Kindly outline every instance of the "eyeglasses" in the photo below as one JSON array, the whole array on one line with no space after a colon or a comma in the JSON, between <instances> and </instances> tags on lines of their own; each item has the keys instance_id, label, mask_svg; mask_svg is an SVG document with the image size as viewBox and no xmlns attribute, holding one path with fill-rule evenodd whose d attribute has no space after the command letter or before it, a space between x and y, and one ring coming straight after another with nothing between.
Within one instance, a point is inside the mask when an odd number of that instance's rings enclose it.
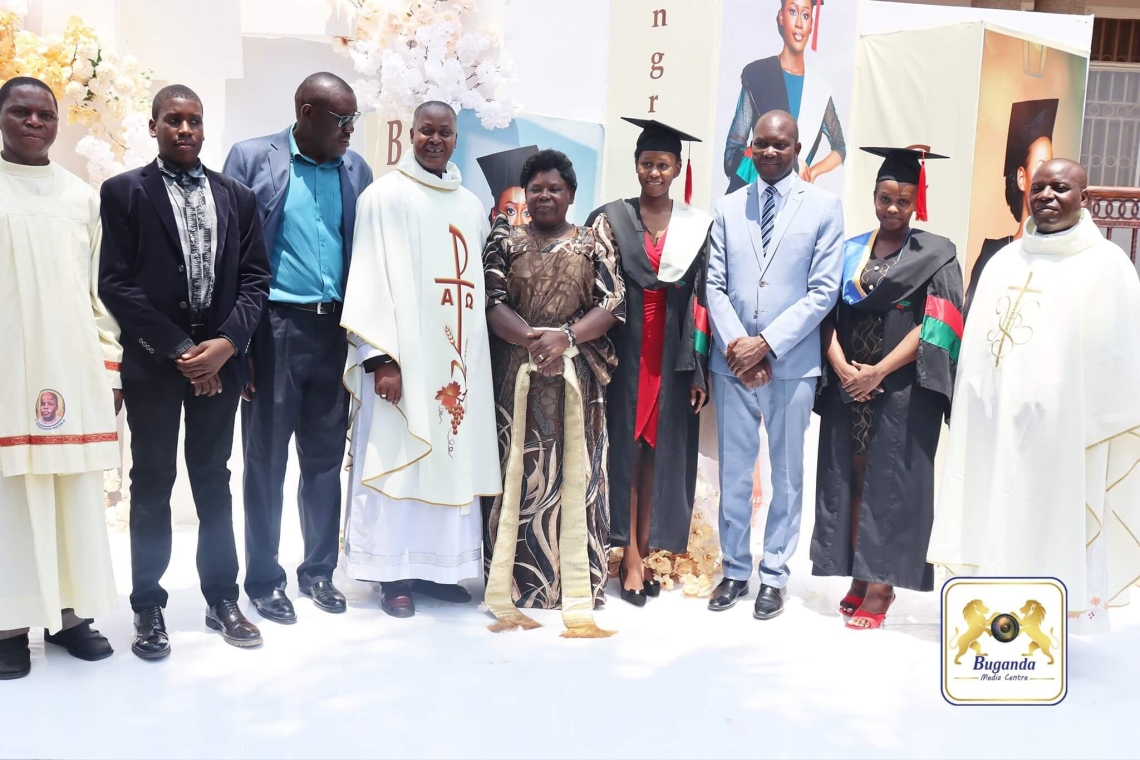
<instances>
[{"instance_id":1,"label":"eyeglasses","mask_svg":"<svg viewBox=\"0 0 1140 760\"><path fill-rule=\"evenodd\" d=\"M354 124L361 117L361 113L358 111L350 115L339 115L325 108L311 104L307 104L313 107L322 110L338 119L338 127L342 129L350 124Z\"/></svg>"}]
</instances>

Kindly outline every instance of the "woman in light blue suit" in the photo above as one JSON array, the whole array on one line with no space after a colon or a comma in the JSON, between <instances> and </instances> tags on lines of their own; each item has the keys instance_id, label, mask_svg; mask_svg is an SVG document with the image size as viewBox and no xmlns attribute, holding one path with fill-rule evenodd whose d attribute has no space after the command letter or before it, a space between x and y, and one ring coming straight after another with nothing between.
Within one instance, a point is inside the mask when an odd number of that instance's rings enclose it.
<instances>
[{"instance_id":1,"label":"woman in light blue suit","mask_svg":"<svg viewBox=\"0 0 1140 760\"><path fill-rule=\"evenodd\" d=\"M752 158L760 178L755 183L716 202L711 238L707 299L715 342L710 363L718 426L721 486L720 533L725 577L710 599L709 608L717 612L732 607L747 591L752 572L750 541L752 475L759 449L759 426L762 418L769 436L773 492L765 530L763 555L759 568L761 587L753 609L756 619L769 619L782 613L789 573L786 565L798 542L803 486L803 447L821 367L820 324L837 302L842 271L843 223L841 204L837 197L798 178L794 172L799 146L798 129L790 114L776 110L759 117L753 129Z\"/></svg>"}]
</instances>

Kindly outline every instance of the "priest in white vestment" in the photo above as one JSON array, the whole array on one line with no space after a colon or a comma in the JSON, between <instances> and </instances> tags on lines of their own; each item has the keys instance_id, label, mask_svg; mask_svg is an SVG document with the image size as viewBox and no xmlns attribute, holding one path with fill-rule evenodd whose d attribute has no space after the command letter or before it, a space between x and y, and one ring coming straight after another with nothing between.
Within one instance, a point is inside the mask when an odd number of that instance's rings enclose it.
<instances>
[{"instance_id":1,"label":"priest in white vestment","mask_svg":"<svg viewBox=\"0 0 1140 760\"><path fill-rule=\"evenodd\" d=\"M97 660L112 655L112 647L87 620L111 611L118 604L105 523L103 471L120 465L115 415L121 402L119 328L96 294L101 232L98 193L89 185L47 159L59 125L58 107L49 88L40 81L22 77L9 80L0 90L0 119L4 147L0 159L0 353L6 368L0 372L0 680L24 677L30 670L29 628L44 628L46 643L58 645L82 660Z\"/></svg>"},{"instance_id":2,"label":"priest in white vestment","mask_svg":"<svg viewBox=\"0 0 1140 760\"><path fill-rule=\"evenodd\" d=\"M489 232L486 212L477 197L461 186L460 170L449 161L456 144L455 113L444 103L428 103L417 109L412 128L414 148L391 173L372 184L360 197L342 322L351 339L344 381L352 396L350 442L351 470L344 536L345 572L354 579L381 583L381 606L388 614L401 618L413 615L412 589L456 603L471 599L459 581L479 577L482 568L480 496L498 495L502 489L494 415L481 250Z\"/></svg>"},{"instance_id":3,"label":"priest in white vestment","mask_svg":"<svg viewBox=\"0 0 1140 760\"><path fill-rule=\"evenodd\" d=\"M1056 577L1067 586L1069 627L1071 633L1091 633L1108 629L1108 608L1128 603L1128 588L1140 578L1140 309L1140 279L1124 251L1103 237L1083 206L1087 198L1085 171L1072 161L1058 160L1041 165L1032 178L1030 206L1032 215L1023 237L994 255L978 285L962 344L946 462L927 559L959 575Z\"/></svg>"}]
</instances>

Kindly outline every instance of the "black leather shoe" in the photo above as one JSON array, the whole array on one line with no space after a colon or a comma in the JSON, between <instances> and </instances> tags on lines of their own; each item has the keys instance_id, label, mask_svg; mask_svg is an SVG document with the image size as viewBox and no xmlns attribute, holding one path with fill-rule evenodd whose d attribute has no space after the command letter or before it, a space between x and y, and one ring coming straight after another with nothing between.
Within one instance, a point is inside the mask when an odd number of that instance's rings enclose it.
<instances>
[{"instance_id":1,"label":"black leather shoe","mask_svg":"<svg viewBox=\"0 0 1140 760\"><path fill-rule=\"evenodd\" d=\"M309 586L300 586L300 593L312 599L315 606L327 612L334 613L342 613L346 611L346 600L343 594L335 588L331 582L322 580L316 582Z\"/></svg>"},{"instance_id":2,"label":"black leather shoe","mask_svg":"<svg viewBox=\"0 0 1140 760\"><path fill-rule=\"evenodd\" d=\"M430 581L416 579L412 584L412 591L439 600L456 604L466 604L472 600L471 594L462 586L458 584L441 584Z\"/></svg>"},{"instance_id":3,"label":"black leather shoe","mask_svg":"<svg viewBox=\"0 0 1140 760\"><path fill-rule=\"evenodd\" d=\"M27 676L31 670L31 661L28 634L23 634L0 641L0 680L13 680Z\"/></svg>"},{"instance_id":4,"label":"black leather shoe","mask_svg":"<svg viewBox=\"0 0 1140 760\"><path fill-rule=\"evenodd\" d=\"M746 595L749 590L748 581L741 581L724 578L712 593L707 608L712 611L723 611L729 609L735 605L740 597Z\"/></svg>"},{"instance_id":5,"label":"black leather shoe","mask_svg":"<svg viewBox=\"0 0 1140 760\"><path fill-rule=\"evenodd\" d=\"M647 598L644 592L644 580L643 583L643 589L637 591L627 590L625 586L625 564L619 564L619 581L620 597L625 601L636 607L644 607L646 603Z\"/></svg>"},{"instance_id":6,"label":"black leather shoe","mask_svg":"<svg viewBox=\"0 0 1140 760\"><path fill-rule=\"evenodd\" d=\"M405 583L399 582L381 583L381 608L388 614L397 618L409 618L415 615L415 608L410 589Z\"/></svg>"},{"instance_id":7,"label":"black leather shoe","mask_svg":"<svg viewBox=\"0 0 1140 760\"><path fill-rule=\"evenodd\" d=\"M134 615L135 637L131 646L132 652L141 659L148 660L164 658L169 655L171 650L163 614L162 607L152 607Z\"/></svg>"},{"instance_id":8,"label":"black leather shoe","mask_svg":"<svg viewBox=\"0 0 1140 760\"><path fill-rule=\"evenodd\" d=\"M297 620L294 607L282 589L275 589L266 595L251 600L254 607L261 616L272 621L284 624L293 624Z\"/></svg>"},{"instance_id":9,"label":"black leather shoe","mask_svg":"<svg viewBox=\"0 0 1140 760\"><path fill-rule=\"evenodd\" d=\"M53 635L45 629L44 639L46 643L65 648L71 656L89 662L93 662L105 659L113 655L114 651L107 639L96 630L91 628L92 620L88 619L78 625Z\"/></svg>"},{"instance_id":10,"label":"black leather shoe","mask_svg":"<svg viewBox=\"0 0 1140 760\"><path fill-rule=\"evenodd\" d=\"M754 618L761 620L771 619L781 614L784 609L784 600L786 596L786 588L777 589L771 586L762 584L754 605Z\"/></svg>"},{"instance_id":11,"label":"black leather shoe","mask_svg":"<svg viewBox=\"0 0 1140 760\"><path fill-rule=\"evenodd\" d=\"M242 612L236 601L226 600L206 609L206 626L221 633L226 643L238 647L250 647L259 645L263 642L259 629L248 620Z\"/></svg>"}]
</instances>

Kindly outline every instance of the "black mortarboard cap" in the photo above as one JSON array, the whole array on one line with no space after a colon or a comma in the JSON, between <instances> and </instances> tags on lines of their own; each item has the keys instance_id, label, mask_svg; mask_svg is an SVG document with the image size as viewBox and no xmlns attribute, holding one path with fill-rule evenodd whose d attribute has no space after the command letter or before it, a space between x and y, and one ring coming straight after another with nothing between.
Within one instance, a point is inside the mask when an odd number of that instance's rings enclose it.
<instances>
[{"instance_id":1,"label":"black mortarboard cap","mask_svg":"<svg viewBox=\"0 0 1140 760\"><path fill-rule=\"evenodd\" d=\"M682 141L690 141L701 142L701 140L682 131L652 119L641 119L626 117L622 117L625 121L642 128L642 132L637 141L636 148L637 153L647 150L669 152L682 155Z\"/></svg>"},{"instance_id":2,"label":"black mortarboard cap","mask_svg":"<svg viewBox=\"0 0 1140 760\"><path fill-rule=\"evenodd\" d=\"M523 165L528 158L538 152L538 146L531 145L478 157L477 161L486 179L493 198L493 203L497 204L502 193L512 187L519 187Z\"/></svg>"},{"instance_id":3,"label":"black mortarboard cap","mask_svg":"<svg viewBox=\"0 0 1140 760\"><path fill-rule=\"evenodd\" d=\"M900 183L913 184L918 187L915 204L917 218L921 221L928 221L926 192L925 159L944 159L949 157L943 155L931 153L927 146L910 146L906 148L868 147L860 148L865 152L885 158L876 176L876 182L884 180L893 180Z\"/></svg>"},{"instance_id":4,"label":"black mortarboard cap","mask_svg":"<svg viewBox=\"0 0 1140 760\"><path fill-rule=\"evenodd\" d=\"M1018 168L1024 165L1028 155L1029 149L1033 142L1043 137L1052 138L1059 104L1059 100L1054 98L1019 102L1012 104L1009 123L1003 176L1015 174Z\"/></svg>"}]
</instances>

